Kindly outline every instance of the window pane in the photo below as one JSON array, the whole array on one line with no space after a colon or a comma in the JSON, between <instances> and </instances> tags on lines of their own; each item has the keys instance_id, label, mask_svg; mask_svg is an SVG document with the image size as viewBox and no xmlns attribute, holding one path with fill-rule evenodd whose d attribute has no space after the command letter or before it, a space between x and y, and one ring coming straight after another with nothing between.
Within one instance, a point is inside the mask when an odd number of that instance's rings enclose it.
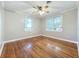
<instances>
[{"instance_id":1,"label":"window pane","mask_svg":"<svg viewBox=\"0 0 79 59\"><path fill-rule=\"evenodd\" d=\"M32 20L28 18L26 19L25 20L25 26L24 30L27 31L31 31L32 25Z\"/></svg>"},{"instance_id":2,"label":"window pane","mask_svg":"<svg viewBox=\"0 0 79 59\"><path fill-rule=\"evenodd\" d=\"M58 16L51 18L47 19L47 24L46 22L47 27L47 31L58 31L58 32L62 31L62 16Z\"/></svg>"},{"instance_id":3,"label":"window pane","mask_svg":"<svg viewBox=\"0 0 79 59\"><path fill-rule=\"evenodd\" d=\"M48 31L52 31L53 29L53 23L52 18L49 18L47 21L47 29Z\"/></svg>"},{"instance_id":4,"label":"window pane","mask_svg":"<svg viewBox=\"0 0 79 59\"><path fill-rule=\"evenodd\" d=\"M60 16L56 16L58 17L54 17L54 23L55 29L56 31L60 31L62 28L62 17Z\"/></svg>"}]
</instances>

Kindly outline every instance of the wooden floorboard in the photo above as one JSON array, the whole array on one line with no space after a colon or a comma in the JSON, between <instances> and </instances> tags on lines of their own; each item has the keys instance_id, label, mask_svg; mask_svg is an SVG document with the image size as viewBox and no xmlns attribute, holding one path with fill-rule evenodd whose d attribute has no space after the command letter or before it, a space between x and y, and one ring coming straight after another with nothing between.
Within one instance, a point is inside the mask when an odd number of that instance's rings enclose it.
<instances>
[{"instance_id":1,"label":"wooden floorboard","mask_svg":"<svg viewBox=\"0 0 79 59\"><path fill-rule=\"evenodd\" d=\"M1 57L4 58L62 58L60 57L65 58L75 58L76 57L77 59L78 55L77 50L77 45L73 43L67 42L60 40L47 37L41 36L37 36L39 37L35 37L21 40L14 42L6 43L4 46L3 51Z\"/></svg>"}]
</instances>

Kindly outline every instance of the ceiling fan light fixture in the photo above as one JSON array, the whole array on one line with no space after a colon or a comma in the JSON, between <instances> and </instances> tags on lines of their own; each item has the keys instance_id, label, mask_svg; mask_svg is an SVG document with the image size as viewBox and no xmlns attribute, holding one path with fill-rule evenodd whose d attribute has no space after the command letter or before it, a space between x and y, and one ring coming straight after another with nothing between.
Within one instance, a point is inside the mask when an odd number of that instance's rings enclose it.
<instances>
[{"instance_id":1,"label":"ceiling fan light fixture","mask_svg":"<svg viewBox=\"0 0 79 59\"><path fill-rule=\"evenodd\" d=\"M39 14L42 16L45 12L46 11L39 11Z\"/></svg>"},{"instance_id":2,"label":"ceiling fan light fixture","mask_svg":"<svg viewBox=\"0 0 79 59\"><path fill-rule=\"evenodd\" d=\"M48 8L49 8L48 3L52 2L51 1L47 1L47 4L43 5L39 5L41 6L37 5L38 6L32 8L38 9L37 10L40 15L43 15L45 13L49 13Z\"/></svg>"}]
</instances>

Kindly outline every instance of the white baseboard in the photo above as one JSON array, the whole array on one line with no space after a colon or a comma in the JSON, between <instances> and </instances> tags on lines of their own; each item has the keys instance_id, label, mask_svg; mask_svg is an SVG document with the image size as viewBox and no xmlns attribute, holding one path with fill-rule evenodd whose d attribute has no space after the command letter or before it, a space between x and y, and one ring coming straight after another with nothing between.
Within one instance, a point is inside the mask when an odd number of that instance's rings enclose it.
<instances>
[{"instance_id":1,"label":"white baseboard","mask_svg":"<svg viewBox=\"0 0 79 59\"><path fill-rule=\"evenodd\" d=\"M3 42L6 43L7 43L16 41L28 38L36 37L42 35L40 34L38 35L31 36L20 38L14 39L6 41Z\"/></svg>"},{"instance_id":2,"label":"white baseboard","mask_svg":"<svg viewBox=\"0 0 79 59\"><path fill-rule=\"evenodd\" d=\"M66 41L69 42L78 44L78 42L73 41L66 39L56 37L45 35L41 35L43 36L53 38L60 40Z\"/></svg>"},{"instance_id":3,"label":"white baseboard","mask_svg":"<svg viewBox=\"0 0 79 59\"><path fill-rule=\"evenodd\" d=\"M31 36L20 38L11 40L5 41L3 42L6 43L12 42L24 39L29 38L40 36L43 36L53 38L60 40L67 41L68 42L77 43L78 45L78 42L73 41L61 38L51 36L41 34L37 35Z\"/></svg>"},{"instance_id":4,"label":"white baseboard","mask_svg":"<svg viewBox=\"0 0 79 59\"><path fill-rule=\"evenodd\" d=\"M0 50L0 57L1 55L3 50L4 44L4 42L3 42L1 47Z\"/></svg>"}]
</instances>

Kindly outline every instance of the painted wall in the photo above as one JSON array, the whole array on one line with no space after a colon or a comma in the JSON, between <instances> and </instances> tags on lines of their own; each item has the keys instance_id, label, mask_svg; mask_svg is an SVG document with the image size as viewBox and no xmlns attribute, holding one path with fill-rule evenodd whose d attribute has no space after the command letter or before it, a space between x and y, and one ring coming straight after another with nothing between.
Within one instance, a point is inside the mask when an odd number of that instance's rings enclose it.
<instances>
[{"instance_id":1,"label":"painted wall","mask_svg":"<svg viewBox=\"0 0 79 59\"><path fill-rule=\"evenodd\" d=\"M4 12L2 2L0 2L0 55L2 51L1 47L2 49L2 45L4 41Z\"/></svg>"},{"instance_id":2,"label":"painted wall","mask_svg":"<svg viewBox=\"0 0 79 59\"><path fill-rule=\"evenodd\" d=\"M42 23L42 27L43 25L42 30L43 30L42 33L44 35L54 37L66 39L68 40L77 42L77 9L73 9L75 10L71 10L66 12L62 14L63 16L63 31L61 32L49 32L45 30L45 24L46 20L47 19L43 18ZM49 15L49 17L50 17L50 16Z\"/></svg>"},{"instance_id":3,"label":"painted wall","mask_svg":"<svg viewBox=\"0 0 79 59\"><path fill-rule=\"evenodd\" d=\"M0 44L2 44L4 40L4 10L2 8L2 3L0 1Z\"/></svg>"},{"instance_id":4,"label":"painted wall","mask_svg":"<svg viewBox=\"0 0 79 59\"><path fill-rule=\"evenodd\" d=\"M77 33L78 45L78 56L79 54L79 7L78 9L78 14L77 25Z\"/></svg>"},{"instance_id":5,"label":"painted wall","mask_svg":"<svg viewBox=\"0 0 79 59\"><path fill-rule=\"evenodd\" d=\"M32 15L28 16L30 15L20 14L14 13L6 11L5 12L5 25L6 23L5 28L6 26L5 33L5 39L6 37L5 41L16 39L20 38L24 38L32 36L35 36L41 34L41 24L40 26L41 21L39 20L40 18L36 16ZM24 29L24 21L25 17L29 17L27 16L31 17L33 24L32 22L33 26L32 24L33 28L32 26L32 32L25 32Z\"/></svg>"},{"instance_id":6,"label":"painted wall","mask_svg":"<svg viewBox=\"0 0 79 59\"><path fill-rule=\"evenodd\" d=\"M33 36L41 34L54 37L66 39L68 40L77 42L77 9L72 10L68 11L63 14L63 31L61 32L51 32L45 31L45 19L47 18L42 17L44 18L37 17L39 16L32 15L29 17L31 17L33 21L33 25L32 32L24 32L24 21L25 17L29 16L24 14L18 14L6 11L5 14L5 25L6 23L5 28L6 26L5 31L5 39L6 37L5 41L16 39L21 38Z\"/></svg>"},{"instance_id":7,"label":"painted wall","mask_svg":"<svg viewBox=\"0 0 79 59\"><path fill-rule=\"evenodd\" d=\"M2 25L1 22L2 21L1 18L1 7L0 10L0 48L1 46L2 41L1 38L2 40L2 36L1 25Z\"/></svg>"}]
</instances>

